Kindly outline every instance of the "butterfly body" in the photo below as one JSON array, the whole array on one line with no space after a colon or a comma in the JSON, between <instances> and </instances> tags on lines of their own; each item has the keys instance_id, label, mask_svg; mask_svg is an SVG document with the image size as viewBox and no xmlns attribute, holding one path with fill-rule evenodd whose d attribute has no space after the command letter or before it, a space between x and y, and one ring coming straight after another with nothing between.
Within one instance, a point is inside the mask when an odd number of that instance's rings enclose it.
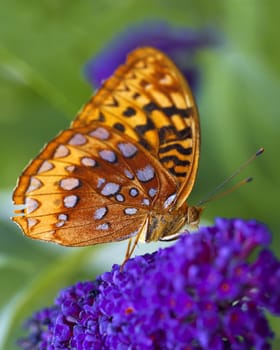
<instances>
[{"instance_id":1,"label":"butterfly body","mask_svg":"<svg viewBox=\"0 0 280 350\"><path fill-rule=\"evenodd\" d=\"M186 201L194 183L198 166L199 148L199 124L196 106L188 85L175 66L163 53L151 48L142 48L131 53L125 65L121 66L81 111L68 129L62 132L44 147L40 154L28 165L19 179L13 197L15 204L23 206L13 219L29 237L50 241L69 246L82 246L125 239L135 236L146 242L172 237L186 223L190 224L197 221L200 211L189 208Z\"/></svg>"}]
</instances>

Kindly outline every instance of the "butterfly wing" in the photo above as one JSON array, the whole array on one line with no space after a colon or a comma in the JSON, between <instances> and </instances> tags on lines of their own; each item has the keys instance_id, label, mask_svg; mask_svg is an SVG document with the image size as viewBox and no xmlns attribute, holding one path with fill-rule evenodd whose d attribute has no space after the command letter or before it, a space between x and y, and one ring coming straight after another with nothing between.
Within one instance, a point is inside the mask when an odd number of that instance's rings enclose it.
<instances>
[{"instance_id":1,"label":"butterfly wing","mask_svg":"<svg viewBox=\"0 0 280 350\"><path fill-rule=\"evenodd\" d=\"M141 146L136 144L127 136L105 125L94 123L93 127L83 127L65 130L46 146L35 160L29 165L20 178L17 187L14 192L13 199L16 204L26 206L18 211L19 216L15 216L13 220L18 223L26 234L32 238L53 241L62 245L81 246L130 238L140 232L147 222L147 216L159 194L160 190L170 194L175 191L176 185L164 170L159 162L151 157Z\"/></svg>"},{"instance_id":2,"label":"butterfly wing","mask_svg":"<svg viewBox=\"0 0 280 350\"><path fill-rule=\"evenodd\" d=\"M171 175L177 183L178 191L176 206L180 207L185 201L193 187L197 173L200 148L200 135L198 113L194 99L190 89L183 76L169 58L159 51L152 48L140 48L129 54L126 64L118 68L113 76L105 82L103 86L82 110L72 124L73 127L89 125L97 121L106 124L126 134L139 143L155 157Z\"/></svg>"},{"instance_id":3,"label":"butterfly wing","mask_svg":"<svg viewBox=\"0 0 280 350\"><path fill-rule=\"evenodd\" d=\"M69 129L64 131L48 144L39 155L28 166L21 176L13 196L14 203L23 207L15 212L20 215L13 218L28 236L72 246L87 245L124 239L140 233L147 224L149 213L153 211L168 210L170 206L180 208L185 201L193 186L198 166L199 148L199 124L196 106L188 85L173 63L163 53L151 48L141 48L130 54L125 65L119 67L111 78L107 80L94 97L86 104Z\"/></svg>"}]
</instances>

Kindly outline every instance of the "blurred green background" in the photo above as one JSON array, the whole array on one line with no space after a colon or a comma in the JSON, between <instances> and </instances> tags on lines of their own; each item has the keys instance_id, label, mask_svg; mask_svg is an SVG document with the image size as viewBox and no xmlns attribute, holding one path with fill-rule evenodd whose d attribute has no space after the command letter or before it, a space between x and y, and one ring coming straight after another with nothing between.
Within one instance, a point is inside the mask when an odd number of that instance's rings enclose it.
<instances>
[{"instance_id":1,"label":"blurred green background","mask_svg":"<svg viewBox=\"0 0 280 350\"><path fill-rule=\"evenodd\" d=\"M280 181L279 142L280 64L279 25L280 4L276 1L239 0L153 1L120 0L115 2L107 0L85 0L81 1L65 0L17 0L8 1L0 0L0 204L0 282L0 350L15 349L15 339L20 333L20 325L25 317L41 306L50 304L60 288L76 281L91 278L109 268L113 263L122 261L125 244L119 243L88 248L71 249L28 240L8 218L12 215L11 194L17 178L29 160L37 154L40 148L63 128L67 127L79 109L90 97L92 89L85 79L82 72L85 63L105 46L112 39L129 25L140 23L145 20L165 20L172 24L200 29L206 26L214 27L223 35L225 43L221 47L204 51L196 57L202 72L202 81L197 100L200 112L202 131L202 150L199 176L190 201L194 204L224 179L261 146L265 147L265 154L242 173L241 178L251 175L255 178L253 182L232 194L218 201L210 203L204 213L204 220L212 222L215 216L255 218L266 223L274 234L273 241L273 250L280 257L278 228ZM280 335L280 322L271 318L275 334ZM136 253L155 249L154 245L144 245ZM278 350L280 343L277 337L273 348Z\"/></svg>"}]
</instances>

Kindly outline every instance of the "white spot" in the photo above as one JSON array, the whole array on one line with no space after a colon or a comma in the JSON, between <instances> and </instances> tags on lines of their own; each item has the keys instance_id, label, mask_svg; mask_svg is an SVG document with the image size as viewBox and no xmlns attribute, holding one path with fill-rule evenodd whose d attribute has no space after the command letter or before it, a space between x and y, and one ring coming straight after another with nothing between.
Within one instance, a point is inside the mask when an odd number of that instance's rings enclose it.
<instances>
[{"instance_id":1,"label":"white spot","mask_svg":"<svg viewBox=\"0 0 280 350\"><path fill-rule=\"evenodd\" d=\"M58 228L63 226L65 225L65 221L69 220L68 219L68 215L61 213L63 214L59 214L58 216L58 220L60 220L55 224Z\"/></svg>"},{"instance_id":2,"label":"white spot","mask_svg":"<svg viewBox=\"0 0 280 350\"><path fill-rule=\"evenodd\" d=\"M64 197L63 202L64 200L64 204L66 208L71 208L75 207L78 202L79 198L78 196L74 195L71 195Z\"/></svg>"},{"instance_id":3,"label":"white spot","mask_svg":"<svg viewBox=\"0 0 280 350\"><path fill-rule=\"evenodd\" d=\"M27 223L29 228L31 228L36 225L39 221L39 220L32 218L27 218Z\"/></svg>"},{"instance_id":4,"label":"white spot","mask_svg":"<svg viewBox=\"0 0 280 350\"><path fill-rule=\"evenodd\" d=\"M131 188L129 191L130 196L135 197L139 194L139 192L137 188Z\"/></svg>"},{"instance_id":5,"label":"white spot","mask_svg":"<svg viewBox=\"0 0 280 350\"><path fill-rule=\"evenodd\" d=\"M97 187L98 188L99 188L107 181L103 178L98 178Z\"/></svg>"},{"instance_id":6,"label":"white spot","mask_svg":"<svg viewBox=\"0 0 280 350\"><path fill-rule=\"evenodd\" d=\"M177 196L175 192L174 194L170 195L165 201L163 205L164 209L165 209L170 206Z\"/></svg>"},{"instance_id":7,"label":"white spot","mask_svg":"<svg viewBox=\"0 0 280 350\"><path fill-rule=\"evenodd\" d=\"M27 193L31 192L38 189L42 186L42 182L38 179L34 177L31 177L29 186L26 192Z\"/></svg>"},{"instance_id":8,"label":"white spot","mask_svg":"<svg viewBox=\"0 0 280 350\"><path fill-rule=\"evenodd\" d=\"M94 159L87 157L83 157L81 160L81 164L85 166L93 167L96 166L97 163L96 162Z\"/></svg>"},{"instance_id":9,"label":"white spot","mask_svg":"<svg viewBox=\"0 0 280 350\"><path fill-rule=\"evenodd\" d=\"M158 190L154 188L150 188L149 191L150 192L148 192L150 197L154 197L156 195L157 191Z\"/></svg>"},{"instance_id":10,"label":"white spot","mask_svg":"<svg viewBox=\"0 0 280 350\"><path fill-rule=\"evenodd\" d=\"M105 216L108 211L108 208L106 207L100 207L102 208L98 208L95 212L94 215L94 219L101 219Z\"/></svg>"},{"instance_id":11,"label":"white spot","mask_svg":"<svg viewBox=\"0 0 280 350\"><path fill-rule=\"evenodd\" d=\"M124 211L125 214L129 215L133 215L137 213L138 209L136 208L125 208Z\"/></svg>"},{"instance_id":12,"label":"white spot","mask_svg":"<svg viewBox=\"0 0 280 350\"><path fill-rule=\"evenodd\" d=\"M142 201L142 205L143 204L147 206L151 205L150 204L150 200L148 198L144 198Z\"/></svg>"},{"instance_id":13,"label":"white spot","mask_svg":"<svg viewBox=\"0 0 280 350\"><path fill-rule=\"evenodd\" d=\"M74 178L67 178L62 180L61 179L60 184L61 188L65 190L72 190L79 187L80 185L80 181L78 179Z\"/></svg>"},{"instance_id":14,"label":"white spot","mask_svg":"<svg viewBox=\"0 0 280 350\"><path fill-rule=\"evenodd\" d=\"M26 214L29 214L35 211L39 206L39 205L38 201L32 198L27 197L26 200L25 205L26 203Z\"/></svg>"},{"instance_id":15,"label":"white spot","mask_svg":"<svg viewBox=\"0 0 280 350\"><path fill-rule=\"evenodd\" d=\"M65 221L60 221L56 223L55 226L59 228L60 227L64 226L65 225Z\"/></svg>"},{"instance_id":16,"label":"white spot","mask_svg":"<svg viewBox=\"0 0 280 350\"><path fill-rule=\"evenodd\" d=\"M54 154L53 158L62 158L68 156L70 153L69 149L64 145L59 145L56 150Z\"/></svg>"},{"instance_id":17,"label":"white spot","mask_svg":"<svg viewBox=\"0 0 280 350\"><path fill-rule=\"evenodd\" d=\"M79 133L76 134L72 137L68 143L69 144L75 146L82 145L88 142L87 141L87 140L85 136Z\"/></svg>"},{"instance_id":18,"label":"white spot","mask_svg":"<svg viewBox=\"0 0 280 350\"><path fill-rule=\"evenodd\" d=\"M102 223L104 224L101 224L95 228L98 230L108 230L110 226L109 227L109 223Z\"/></svg>"},{"instance_id":19,"label":"white spot","mask_svg":"<svg viewBox=\"0 0 280 350\"><path fill-rule=\"evenodd\" d=\"M138 150L136 146L135 146L131 143L120 143L119 142L118 147L122 154L125 158L132 158L136 154Z\"/></svg>"},{"instance_id":20,"label":"white spot","mask_svg":"<svg viewBox=\"0 0 280 350\"><path fill-rule=\"evenodd\" d=\"M136 172L136 175L139 181L143 182L147 182L153 179L155 174L154 168L150 165L148 165L142 169L138 169Z\"/></svg>"},{"instance_id":21,"label":"white spot","mask_svg":"<svg viewBox=\"0 0 280 350\"><path fill-rule=\"evenodd\" d=\"M68 215L66 214L59 214L58 217L59 220L63 221L67 221L68 219Z\"/></svg>"},{"instance_id":22,"label":"white spot","mask_svg":"<svg viewBox=\"0 0 280 350\"><path fill-rule=\"evenodd\" d=\"M116 155L113 151L109 150L101 150L99 153L99 154L102 159L111 163L115 163L117 161L117 157Z\"/></svg>"},{"instance_id":23,"label":"white spot","mask_svg":"<svg viewBox=\"0 0 280 350\"><path fill-rule=\"evenodd\" d=\"M124 172L125 176L130 179L133 179L134 177L132 173L127 169L125 169Z\"/></svg>"},{"instance_id":24,"label":"white spot","mask_svg":"<svg viewBox=\"0 0 280 350\"><path fill-rule=\"evenodd\" d=\"M70 173L73 173L75 171L76 167L73 165L69 165L64 168Z\"/></svg>"},{"instance_id":25,"label":"white spot","mask_svg":"<svg viewBox=\"0 0 280 350\"><path fill-rule=\"evenodd\" d=\"M115 199L116 197L116 200L120 202L124 202L125 198L122 194L116 194Z\"/></svg>"},{"instance_id":26,"label":"white spot","mask_svg":"<svg viewBox=\"0 0 280 350\"><path fill-rule=\"evenodd\" d=\"M110 183L106 183L101 192L102 195L106 196L110 196L115 194L120 191L120 186L119 184L108 182Z\"/></svg>"},{"instance_id":27,"label":"white spot","mask_svg":"<svg viewBox=\"0 0 280 350\"><path fill-rule=\"evenodd\" d=\"M102 127L98 127L98 128L90 132L89 135L96 138L101 140L105 140L109 139L110 135L108 131L104 128Z\"/></svg>"},{"instance_id":28,"label":"white spot","mask_svg":"<svg viewBox=\"0 0 280 350\"><path fill-rule=\"evenodd\" d=\"M165 85L170 85L174 82L173 81L170 76L171 75L165 74L164 76L159 79L159 83Z\"/></svg>"},{"instance_id":29,"label":"white spot","mask_svg":"<svg viewBox=\"0 0 280 350\"><path fill-rule=\"evenodd\" d=\"M37 174L41 174L40 173L48 171L54 168L54 165L48 161L44 161L41 165L37 172Z\"/></svg>"}]
</instances>

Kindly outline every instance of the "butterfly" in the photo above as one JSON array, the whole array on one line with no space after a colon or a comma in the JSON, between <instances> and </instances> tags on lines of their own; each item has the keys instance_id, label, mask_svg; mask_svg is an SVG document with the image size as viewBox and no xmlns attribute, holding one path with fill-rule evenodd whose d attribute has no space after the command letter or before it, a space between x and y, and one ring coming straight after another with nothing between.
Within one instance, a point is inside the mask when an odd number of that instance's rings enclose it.
<instances>
[{"instance_id":1,"label":"butterfly","mask_svg":"<svg viewBox=\"0 0 280 350\"><path fill-rule=\"evenodd\" d=\"M83 246L134 238L134 245L128 248L127 257L131 255L138 241L146 242L176 239L180 234L180 229L186 224L197 224L202 209L195 206L189 207L186 201L194 185L198 168L200 149L200 133L198 111L190 88L182 75L175 65L166 55L154 48L146 47L136 49L128 55L127 59L103 85L100 89L82 109L70 126L47 144L39 154L27 167L19 178L13 194L14 204L21 206L15 212L13 219L28 237L53 242L67 246Z\"/></svg>"}]
</instances>

